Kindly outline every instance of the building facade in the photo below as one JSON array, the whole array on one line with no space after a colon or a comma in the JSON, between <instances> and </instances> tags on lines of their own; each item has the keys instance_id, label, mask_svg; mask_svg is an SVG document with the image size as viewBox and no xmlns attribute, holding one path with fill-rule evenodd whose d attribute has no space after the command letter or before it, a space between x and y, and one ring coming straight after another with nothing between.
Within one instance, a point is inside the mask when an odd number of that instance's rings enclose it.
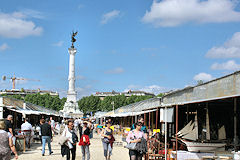
<instances>
[{"instance_id":1,"label":"building facade","mask_svg":"<svg viewBox=\"0 0 240 160\"><path fill-rule=\"evenodd\" d=\"M133 91L129 90L128 92L118 92L114 91L110 92L95 92L97 93L93 95L96 96L100 98L102 101L105 97L109 96L112 96L123 95L127 97L127 98L133 95L138 96L150 96L154 97L155 95L153 93L149 93L142 91Z\"/></svg>"}]
</instances>

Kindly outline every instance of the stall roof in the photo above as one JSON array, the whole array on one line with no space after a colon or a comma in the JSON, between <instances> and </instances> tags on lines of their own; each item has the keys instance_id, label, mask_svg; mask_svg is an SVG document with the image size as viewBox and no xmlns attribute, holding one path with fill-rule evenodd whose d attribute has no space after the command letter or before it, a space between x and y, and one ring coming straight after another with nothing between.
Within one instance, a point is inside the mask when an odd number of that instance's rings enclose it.
<instances>
[{"instance_id":1,"label":"stall roof","mask_svg":"<svg viewBox=\"0 0 240 160\"><path fill-rule=\"evenodd\" d=\"M0 98L2 98L2 102L4 106L11 110L21 113L28 114L38 114L36 115L43 114L50 115L59 116L58 112L47 108L26 102L25 102L22 100L20 100L8 97L1 97Z\"/></svg>"},{"instance_id":2,"label":"stall roof","mask_svg":"<svg viewBox=\"0 0 240 160\"><path fill-rule=\"evenodd\" d=\"M119 113L110 115L110 117L121 117L134 116L141 115L142 114L152 112L157 110L155 109L151 110L137 112L131 112Z\"/></svg>"},{"instance_id":3,"label":"stall roof","mask_svg":"<svg viewBox=\"0 0 240 160\"><path fill-rule=\"evenodd\" d=\"M153 98L152 98L142 101L127 105L119 108L115 110L115 113L119 113L134 112L138 112L148 109L152 108L156 108L156 107L160 106L160 99L159 97L155 97Z\"/></svg>"},{"instance_id":4,"label":"stall roof","mask_svg":"<svg viewBox=\"0 0 240 160\"><path fill-rule=\"evenodd\" d=\"M101 117L121 117L132 116L139 115L141 114L155 111L156 109L153 108L161 107L160 106L160 99L162 98L156 97L153 98L138 102L124 106L117 109L113 112L114 111L107 112L107 113L100 116ZM154 109L154 110L150 110L152 109ZM146 110L148 111L145 111Z\"/></svg>"},{"instance_id":5,"label":"stall roof","mask_svg":"<svg viewBox=\"0 0 240 160\"><path fill-rule=\"evenodd\" d=\"M221 99L229 98L233 97L240 96L240 71L238 71L233 73L216 79L193 87L188 87L181 90L178 90L174 92L172 92L166 95L162 98L162 106L182 105L185 104L201 102L214 100Z\"/></svg>"}]
</instances>

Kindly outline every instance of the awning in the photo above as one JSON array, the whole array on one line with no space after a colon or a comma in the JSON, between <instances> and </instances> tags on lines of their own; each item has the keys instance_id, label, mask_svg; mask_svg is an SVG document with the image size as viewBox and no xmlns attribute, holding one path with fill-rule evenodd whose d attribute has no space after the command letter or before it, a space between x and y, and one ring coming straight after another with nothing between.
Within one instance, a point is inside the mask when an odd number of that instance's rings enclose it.
<instances>
[{"instance_id":1,"label":"awning","mask_svg":"<svg viewBox=\"0 0 240 160\"><path fill-rule=\"evenodd\" d=\"M32 114L39 115L44 113L41 112L32 110L28 110L20 109L21 110L16 109L8 108L9 110L17 112L23 114L27 114L28 115Z\"/></svg>"},{"instance_id":2,"label":"awning","mask_svg":"<svg viewBox=\"0 0 240 160\"><path fill-rule=\"evenodd\" d=\"M120 117L135 116L140 115L146 113L153 112L157 110L158 109L154 109L152 110L143 111L137 112L130 112L118 113L114 114L113 111L109 112L107 113L109 114L106 114L102 117Z\"/></svg>"},{"instance_id":3,"label":"awning","mask_svg":"<svg viewBox=\"0 0 240 160\"><path fill-rule=\"evenodd\" d=\"M204 102L217 100L231 98L236 97L240 97L240 94L234 94L236 95L227 96L217 97L205 99L194 100L192 101L187 101L175 103L161 103L161 107L171 107L177 105L182 105L195 103L199 103Z\"/></svg>"}]
</instances>

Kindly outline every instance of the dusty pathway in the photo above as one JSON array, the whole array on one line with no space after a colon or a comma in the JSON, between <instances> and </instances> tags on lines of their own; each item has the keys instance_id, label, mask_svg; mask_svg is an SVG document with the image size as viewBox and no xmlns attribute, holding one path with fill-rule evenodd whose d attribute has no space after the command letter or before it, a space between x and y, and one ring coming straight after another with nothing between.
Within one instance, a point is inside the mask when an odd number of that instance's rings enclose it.
<instances>
[{"instance_id":1,"label":"dusty pathway","mask_svg":"<svg viewBox=\"0 0 240 160\"><path fill-rule=\"evenodd\" d=\"M60 136L55 136L53 141L52 144L53 155L49 156L48 153L48 148L46 144L45 156L43 157L42 158L41 151L41 144L39 143L33 144L33 145L30 150L28 150L24 153L20 153L19 156L19 160L65 160L66 158L65 156L64 159L61 155L60 145L57 144L59 137ZM91 139L90 151L91 157L90 159L93 160L105 160L103 153L102 143L100 138L101 137L95 134L93 139ZM114 146L113 150L113 154L111 158L111 160L128 160L129 158L128 154L128 150L124 148L121 146ZM81 149L78 145L77 148L77 153L76 160L82 160L81 153Z\"/></svg>"}]
</instances>

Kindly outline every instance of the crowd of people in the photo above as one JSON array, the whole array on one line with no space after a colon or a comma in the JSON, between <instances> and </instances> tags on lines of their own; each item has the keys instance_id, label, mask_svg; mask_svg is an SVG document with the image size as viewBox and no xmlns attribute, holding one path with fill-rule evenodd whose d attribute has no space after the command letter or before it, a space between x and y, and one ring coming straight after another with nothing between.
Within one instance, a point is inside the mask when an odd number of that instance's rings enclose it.
<instances>
[{"instance_id":1,"label":"crowd of people","mask_svg":"<svg viewBox=\"0 0 240 160\"><path fill-rule=\"evenodd\" d=\"M82 156L82 160L90 160L90 139L93 138L93 132L94 126L93 121L86 117L75 119L63 119L61 123L54 121L52 117L46 119L42 118L39 123L39 127L35 128L38 130L41 141L42 147L42 156L45 156L45 147L47 143L49 155L53 154L51 143L55 134L59 134L60 138L59 138L58 142L61 147L61 154L63 157L66 156L66 160L75 160L76 156L77 145L79 145L81 149ZM158 138L154 138L151 133L148 132L146 126L144 126L144 121L143 117L138 117L137 123L132 124L131 129L126 138L126 142L129 144L125 147L129 149L129 154L130 160L141 160L146 152L150 152L147 147L149 141L159 142ZM9 114L6 120L0 120L0 139L3 139L0 142L0 156L4 160L9 160L11 157L11 151L13 155L14 153L16 159L18 159L18 155L15 148L15 141L16 141L13 128L13 116ZM101 137L105 159L110 160L112 154L113 148L113 144L115 140L112 127L112 123L111 118L104 122L104 127L100 128L97 132ZM25 136L26 141L26 145L30 148L32 135L34 134L34 130L32 126L29 122L29 118L25 118L21 126L21 134ZM156 145L149 146L156 153Z\"/></svg>"}]
</instances>

